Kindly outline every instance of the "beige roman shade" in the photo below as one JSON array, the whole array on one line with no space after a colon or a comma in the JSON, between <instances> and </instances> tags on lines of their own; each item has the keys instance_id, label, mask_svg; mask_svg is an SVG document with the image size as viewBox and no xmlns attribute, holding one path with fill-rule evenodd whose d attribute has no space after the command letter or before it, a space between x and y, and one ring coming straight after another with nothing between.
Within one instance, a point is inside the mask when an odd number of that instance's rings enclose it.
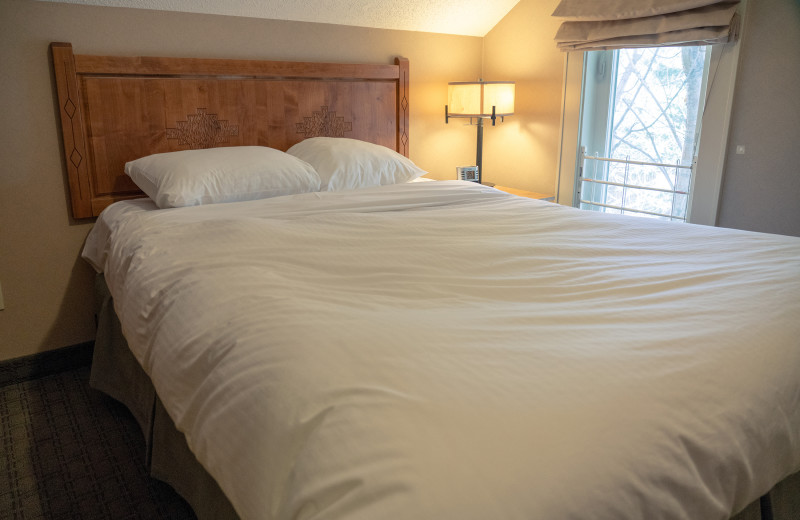
<instances>
[{"instance_id":1,"label":"beige roman shade","mask_svg":"<svg viewBox=\"0 0 800 520\"><path fill-rule=\"evenodd\" d=\"M735 40L738 32L738 21L737 8L740 0L561 0L552 16L565 19L555 37L558 48L564 51L604 50L624 48L693 45L724 43Z\"/></svg>"}]
</instances>

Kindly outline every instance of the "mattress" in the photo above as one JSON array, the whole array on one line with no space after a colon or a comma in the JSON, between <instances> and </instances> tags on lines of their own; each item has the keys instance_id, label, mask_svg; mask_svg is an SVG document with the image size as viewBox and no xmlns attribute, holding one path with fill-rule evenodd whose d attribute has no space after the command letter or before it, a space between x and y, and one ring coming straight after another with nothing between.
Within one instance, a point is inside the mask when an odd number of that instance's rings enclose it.
<instances>
[{"instance_id":1,"label":"mattress","mask_svg":"<svg viewBox=\"0 0 800 520\"><path fill-rule=\"evenodd\" d=\"M87 240L84 256L105 275L131 351L151 379L169 417L242 518L586 518L728 518L800 467L800 324L800 239L593 213L514 196L474 184L450 181L378 187L350 192L314 193L239 203L156 211L149 201L118 202L104 212Z\"/></svg>"}]
</instances>

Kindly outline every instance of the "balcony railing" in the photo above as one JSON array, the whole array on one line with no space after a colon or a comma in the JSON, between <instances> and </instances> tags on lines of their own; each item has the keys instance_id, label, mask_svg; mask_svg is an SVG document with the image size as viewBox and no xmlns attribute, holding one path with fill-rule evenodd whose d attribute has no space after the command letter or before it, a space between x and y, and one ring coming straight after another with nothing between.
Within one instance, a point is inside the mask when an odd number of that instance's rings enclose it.
<instances>
[{"instance_id":1,"label":"balcony railing","mask_svg":"<svg viewBox=\"0 0 800 520\"><path fill-rule=\"evenodd\" d=\"M677 180L679 168L691 170L691 178L693 178L696 158L690 166L678 164L670 164L611 158L586 155L585 147L581 147L579 188L578 197L581 204L617 210L623 212L630 212L684 221L686 220L686 212L676 212L676 196L688 196L689 190L679 189ZM628 165L652 166L673 169L676 173L672 188L662 188L628 183ZM627 189L645 190L670 194L672 198L671 211L667 213L626 206L625 202ZM624 182L617 182L584 177L584 170L585 160L590 160L615 163L621 163L626 165L624 178ZM622 187L622 201L620 205L584 199L582 195L585 191L583 183L592 183L596 185Z\"/></svg>"}]
</instances>

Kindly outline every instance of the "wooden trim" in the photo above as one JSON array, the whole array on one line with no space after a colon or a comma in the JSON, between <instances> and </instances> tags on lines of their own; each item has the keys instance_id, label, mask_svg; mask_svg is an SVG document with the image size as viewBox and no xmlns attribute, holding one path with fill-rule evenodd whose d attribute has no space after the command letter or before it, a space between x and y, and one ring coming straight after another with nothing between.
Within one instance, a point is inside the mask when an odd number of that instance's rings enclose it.
<instances>
[{"instance_id":1,"label":"wooden trim","mask_svg":"<svg viewBox=\"0 0 800 520\"><path fill-rule=\"evenodd\" d=\"M498 190L506 192L510 194L533 199L546 200L553 200L554 195L536 192L509 187L498 185L494 185L493 187Z\"/></svg>"},{"instance_id":2,"label":"wooden trim","mask_svg":"<svg viewBox=\"0 0 800 520\"><path fill-rule=\"evenodd\" d=\"M59 106L63 142L74 218L83 218L92 217L92 189L90 185L89 164L89 156L86 146L86 140L80 88L71 43L52 43L50 47L52 54Z\"/></svg>"},{"instance_id":3,"label":"wooden trim","mask_svg":"<svg viewBox=\"0 0 800 520\"><path fill-rule=\"evenodd\" d=\"M77 74L125 76L123 75L180 77L215 76L282 79L299 78L334 79L389 80L398 78L398 67L393 65L329 63L267 61L182 58L97 56L90 55L74 55Z\"/></svg>"},{"instance_id":4,"label":"wooden trim","mask_svg":"<svg viewBox=\"0 0 800 520\"><path fill-rule=\"evenodd\" d=\"M409 155L409 59L398 56L395 60L395 64L399 67L397 97L398 116L397 119L397 151L408 157Z\"/></svg>"}]
</instances>

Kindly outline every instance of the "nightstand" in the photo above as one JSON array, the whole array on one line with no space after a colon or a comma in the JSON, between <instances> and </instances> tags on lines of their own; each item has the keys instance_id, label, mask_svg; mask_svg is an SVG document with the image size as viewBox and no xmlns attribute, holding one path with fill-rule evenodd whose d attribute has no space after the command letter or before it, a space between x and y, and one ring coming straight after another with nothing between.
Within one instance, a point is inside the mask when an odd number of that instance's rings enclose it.
<instances>
[{"instance_id":1,"label":"nightstand","mask_svg":"<svg viewBox=\"0 0 800 520\"><path fill-rule=\"evenodd\" d=\"M538 199L551 201L555 198L553 197L555 196L546 194L523 190L518 189L499 185L494 185L494 188L508 193L520 196L534 199Z\"/></svg>"}]
</instances>

